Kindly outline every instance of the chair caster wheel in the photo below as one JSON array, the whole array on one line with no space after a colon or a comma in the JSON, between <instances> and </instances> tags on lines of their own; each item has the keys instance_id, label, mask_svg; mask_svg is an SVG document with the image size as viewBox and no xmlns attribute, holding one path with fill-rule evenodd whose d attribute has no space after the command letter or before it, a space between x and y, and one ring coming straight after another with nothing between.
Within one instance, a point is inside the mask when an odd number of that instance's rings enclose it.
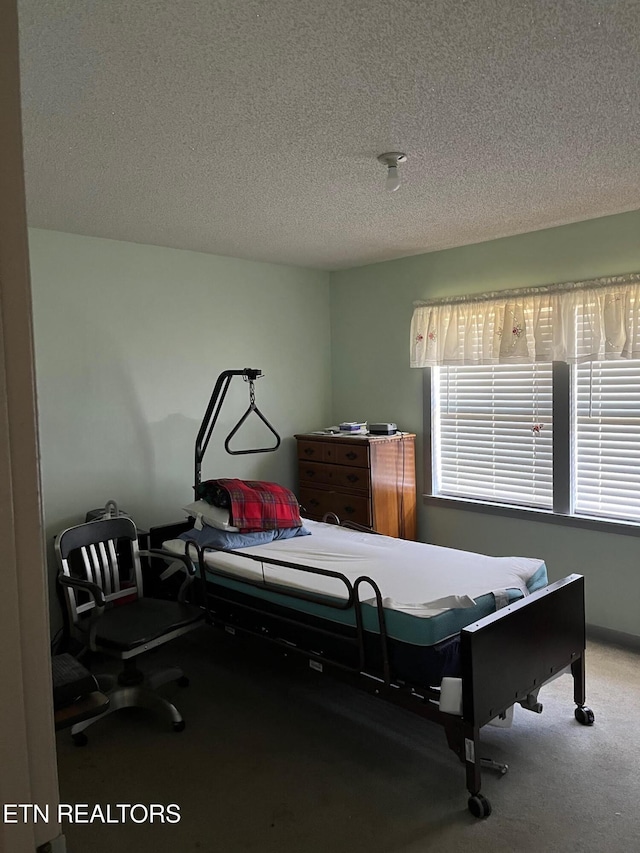
<instances>
[{"instance_id":1,"label":"chair caster wheel","mask_svg":"<svg viewBox=\"0 0 640 853\"><path fill-rule=\"evenodd\" d=\"M182 720L178 722L174 722L172 725L174 731L177 732L182 732L185 728L185 722L186 721Z\"/></svg>"},{"instance_id":2,"label":"chair caster wheel","mask_svg":"<svg viewBox=\"0 0 640 853\"><path fill-rule=\"evenodd\" d=\"M583 725L588 726L593 725L595 718L594 712L587 706L578 706L575 710L575 717L578 722Z\"/></svg>"},{"instance_id":3,"label":"chair caster wheel","mask_svg":"<svg viewBox=\"0 0 640 853\"><path fill-rule=\"evenodd\" d=\"M88 741L88 736L83 732L72 735L73 744L77 747L83 747L87 745Z\"/></svg>"},{"instance_id":4,"label":"chair caster wheel","mask_svg":"<svg viewBox=\"0 0 640 853\"><path fill-rule=\"evenodd\" d=\"M176 681L177 685L183 688L185 688L189 686L190 682L188 677L183 675Z\"/></svg>"},{"instance_id":5,"label":"chair caster wheel","mask_svg":"<svg viewBox=\"0 0 640 853\"><path fill-rule=\"evenodd\" d=\"M481 819L487 818L491 814L492 810L491 805L489 800L485 798L482 794L479 794L474 796L469 797L468 804L468 809L474 817Z\"/></svg>"}]
</instances>

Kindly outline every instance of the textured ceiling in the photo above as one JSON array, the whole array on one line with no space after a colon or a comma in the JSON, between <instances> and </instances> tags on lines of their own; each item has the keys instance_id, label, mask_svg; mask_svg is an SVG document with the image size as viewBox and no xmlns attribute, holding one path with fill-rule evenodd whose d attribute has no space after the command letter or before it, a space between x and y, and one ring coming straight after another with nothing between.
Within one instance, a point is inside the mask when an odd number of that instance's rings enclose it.
<instances>
[{"instance_id":1,"label":"textured ceiling","mask_svg":"<svg viewBox=\"0 0 640 853\"><path fill-rule=\"evenodd\" d=\"M20 0L27 198L30 224L38 227L253 259L336 269L506 236L640 207L640 0L210 0ZM375 156L390 149L408 152L398 193L384 191L385 170Z\"/></svg>"}]
</instances>

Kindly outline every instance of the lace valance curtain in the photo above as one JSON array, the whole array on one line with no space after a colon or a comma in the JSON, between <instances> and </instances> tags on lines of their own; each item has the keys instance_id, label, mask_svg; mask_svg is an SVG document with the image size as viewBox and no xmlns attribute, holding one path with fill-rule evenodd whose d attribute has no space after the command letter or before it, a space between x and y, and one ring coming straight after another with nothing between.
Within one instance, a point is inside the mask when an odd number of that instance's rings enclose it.
<instances>
[{"instance_id":1,"label":"lace valance curtain","mask_svg":"<svg viewBox=\"0 0 640 853\"><path fill-rule=\"evenodd\" d=\"M411 367L450 365L538 363L556 361L573 363L595 360L640 358L640 272L627 275L473 296L416 303L411 324Z\"/></svg>"}]
</instances>

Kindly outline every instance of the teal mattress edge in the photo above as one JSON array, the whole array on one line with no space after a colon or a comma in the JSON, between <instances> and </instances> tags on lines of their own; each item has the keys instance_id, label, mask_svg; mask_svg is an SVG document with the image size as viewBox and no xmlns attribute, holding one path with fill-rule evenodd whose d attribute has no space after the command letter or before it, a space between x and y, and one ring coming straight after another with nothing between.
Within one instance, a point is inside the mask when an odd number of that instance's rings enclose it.
<instances>
[{"instance_id":1,"label":"teal mattress edge","mask_svg":"<svg viewBox=\"0 0 640 853\"><path fill-rule=\"evenodd\" d=\"M397 610L384 609L387 634L394 639L417 646L431 646L457 633L466 626L496 611L494 594L490 592L475 599L475 606L451 609L431 617L420 617ZM342 610L317 602L312 602L289 595L276 592L224 576L208 570L209 577L220 585L305 614L355 627L355 616L353 608ZM374 633L379 633L377 610L374 604L364 604L362 609L364 629ZM543 563L526 584L530 594L548 585L547 566ZM517 589L507 589L509 604L524 597L521 592Z\"/></svg>"}]
</instances>

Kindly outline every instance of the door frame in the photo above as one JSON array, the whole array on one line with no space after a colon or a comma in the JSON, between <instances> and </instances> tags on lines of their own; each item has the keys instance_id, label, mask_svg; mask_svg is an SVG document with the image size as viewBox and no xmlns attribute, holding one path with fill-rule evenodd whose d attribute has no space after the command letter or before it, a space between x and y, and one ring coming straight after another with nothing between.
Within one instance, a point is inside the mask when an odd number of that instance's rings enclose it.
<instances>
[{"instance_id":1,"label":"door frame","mask_svg":"<svg viewBox=\"0 0 640 853\"><path fill-rule=\"evenodd\" d=\"M2 689L0 711L0 805L26 803L49 806L50 822L5 823L0 812L0 848L15 853L29 853L55 839L55 849L65 849L56 815L59 796L52 700L49 614L41 498L31 296L23 168L16 0L0 0L0 215L0 544L2 561L0 596L0 682Z\"/></svg>"}]
</instances>

